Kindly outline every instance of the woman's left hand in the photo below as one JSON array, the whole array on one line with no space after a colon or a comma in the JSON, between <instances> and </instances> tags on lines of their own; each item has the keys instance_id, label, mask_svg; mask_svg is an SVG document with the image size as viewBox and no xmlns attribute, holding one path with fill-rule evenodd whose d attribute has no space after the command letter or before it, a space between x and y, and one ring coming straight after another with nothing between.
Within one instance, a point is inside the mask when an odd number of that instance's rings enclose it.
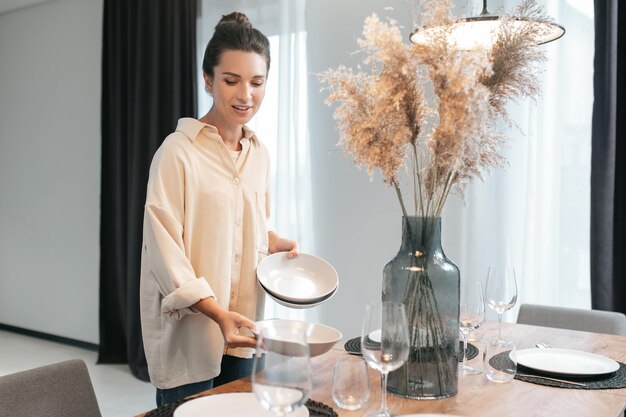
<instances>
[{"instance_id":1,"label":"woman's left hand","mask_svg":"<svg viewBox=\"0 0 626 417\"><path fill-rule=\"evenodd\" d=\"M268 234L268 250L270 254L278 252L288 252L288 257L291 258L296 256L299 254L299 250L297 241L284 238L271 230Z\"/></svg>"}]
</instances>

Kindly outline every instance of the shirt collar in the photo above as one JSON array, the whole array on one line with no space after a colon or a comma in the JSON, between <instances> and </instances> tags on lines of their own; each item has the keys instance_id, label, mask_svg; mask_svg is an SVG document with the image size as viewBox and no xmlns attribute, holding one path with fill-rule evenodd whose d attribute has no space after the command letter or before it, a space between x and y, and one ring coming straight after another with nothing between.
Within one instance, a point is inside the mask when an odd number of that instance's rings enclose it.
<instances>
[{"instance_id":1,"label":"shirt collar","mask_svg":"<svg viewBox=\"0 0 626 417\"><path fill-rule=\"evenodd\" d=\"M203 128L207 128L213 133L218 134L218 131L216 127L199 121L199 120L192 118L180 118L177 123L176 131L183 133L190 141L194 142ZM244 135L244 139L249 139L257 141L255 133L245 125L243 127Z\"/></svg>"}]
</instances>

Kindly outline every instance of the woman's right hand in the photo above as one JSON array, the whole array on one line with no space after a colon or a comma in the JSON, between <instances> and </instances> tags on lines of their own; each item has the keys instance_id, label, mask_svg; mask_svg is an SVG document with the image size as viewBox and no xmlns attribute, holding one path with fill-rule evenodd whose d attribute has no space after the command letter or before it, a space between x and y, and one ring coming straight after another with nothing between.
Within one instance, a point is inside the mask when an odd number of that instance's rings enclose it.
<instances>
[{"instance_id":1,"label":"woman's right hand","mask_svg":"<svg viewBox=\"0 0 626 417\"><path fill-rule=\"evenodd\" d=\"M246 317L238 313L229 311L222 308L213 297L201 300L192 307L215 321L219 326L223 336L225 343L228 348L241 347L248 347L252 348L256 347L256 338L242 335L238 332L243 326L255 331L255 323Z\"/></svg>"},{"instance_id":2,"label":"woman's right hand","mask_svg":"<svg viewBox=\"0 0 626 417\"><path fill-rule=\"evenodd\" d=\"M216 321L220 327L226 346L230 348L239 347L247 347L256 348L256 339L253 337L241 335L238 331L243 327L245 327L255 331L255 323L239 313L223 310L223 314Z\"/></svg>"}]
</instances>

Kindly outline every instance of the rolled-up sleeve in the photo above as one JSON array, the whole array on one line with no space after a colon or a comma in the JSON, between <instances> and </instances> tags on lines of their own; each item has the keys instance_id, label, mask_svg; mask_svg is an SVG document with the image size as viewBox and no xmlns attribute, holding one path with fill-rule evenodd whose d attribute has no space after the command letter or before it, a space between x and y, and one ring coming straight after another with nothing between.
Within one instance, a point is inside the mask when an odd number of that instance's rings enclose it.
<instances>
[{"instance_id":1,"label":"rolled-up sleeve","mask_svg":"<svg viewBox=\"0 0 626 417\"><path fill-rule=\"evenodd\" d=\"M187 314L196 312L190 307L201 300L215 295L205 277L197 276L186 254L183 239L183 227L185 204L184 189L185 177L184 166L177 152L166 152L167 144L155 155L150 170L150 177L148 185L144 218L144 240L147 264L151 277L162 296L161 313L180 319Z\"/></svg>"}]
</instances>

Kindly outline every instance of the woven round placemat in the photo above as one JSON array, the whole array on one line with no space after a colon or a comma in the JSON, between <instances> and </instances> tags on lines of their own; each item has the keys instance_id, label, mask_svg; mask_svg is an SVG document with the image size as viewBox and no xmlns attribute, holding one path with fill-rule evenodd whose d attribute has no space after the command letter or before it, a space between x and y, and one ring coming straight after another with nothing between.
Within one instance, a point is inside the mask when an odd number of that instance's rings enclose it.
<instances>
[{"instance_id":1,"label":"woven round placemat","mask_svg":"<svg viewBox=\"0 0 626 417\"><path fill-rule=\"evenodd\" d=\"M354 337L356 338L349 339L344 345L344 349L349 353L361 355L361 342L360 337Z\"/></svg>"},{"instance_id":2,"label":"woven round placemat","mask_svg":"<svg viewBox=\"0 0 626 417\"><path fill-rule=\"evenodd\" d=\"M338 417L338 414L330 407L323 403L308 399L305 405L308 408L310 417ZM184 399L164 405L148 412L144 417L172 417L176 408L182 404L193 399Z\"/></svg>"},{"instance_id":3,"label":"woven round placemat","mask_svg":"<svg viewBox=\"0 0 626 417\"><path fill-rule=\"evenodd\" d=\"M619 362L620 368L615 372L610 374L588 377L557 376L546 373L541 373L535 370L518 364L516 369L521 373L540 376L553 377L585 384L584 386L575 385L528 376L515 375L515 379L526 382L542 385L562 388L595 390L596 389L613 389L626 388L626 364ZM508 351L496 355L489 360L490 365L498 369L504 369L512 363L509 357Z\"/></svg>"},{"instance_id":4,"label":"woven round placemat","mask_svg":"<svg viewBox=\"0 0 626 417\"><path fill-rule=\"evenodd\" d=\"M361 355L361 344L360 337L357 337L350 339L344 344L344 348L348 353L357 354ZM478 348L474 345L468 342L467 349L467 360L470 360L477 356L479 352ZM463 344L461 343L459 344L458 357L459 361L463 361Z\"/></svg>"},{"instance_id":5,"label":"woven round placemat","mask_svg":"<svg viewBox=\"0 0 626 417\"><path fill-rule=\"evenodd\" d=\"M144 417L172 417L175 409L180 405L184 403L190 399L183 399L178 401L171 403L166 404L150 411L146 413Z\"/></svg>"},{"instance_id":6,"label":"woven round placemat","mask_svg":"<svg viewBox=\"0 0 626 417\"><path fill-rule=\"evenodd\" d=\"M467 345L467 360L471 360L477 356L479 352L478 348L474 345L468 342ZM458 358L459 362L463 362L463 343L461 342L459 343Z\"/></svg>"}]
</instances>

